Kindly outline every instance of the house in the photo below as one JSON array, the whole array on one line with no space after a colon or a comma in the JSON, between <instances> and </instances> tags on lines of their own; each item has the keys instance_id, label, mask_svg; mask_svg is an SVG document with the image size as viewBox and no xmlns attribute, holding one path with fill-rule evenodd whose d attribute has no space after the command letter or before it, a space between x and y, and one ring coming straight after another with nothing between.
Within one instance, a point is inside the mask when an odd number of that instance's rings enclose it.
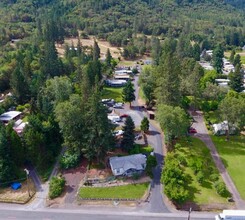
<instances>
[{"instance_id":1,"label":"house","mask_svg":"<svg viewBox=\"0 0 245 220\"><path fill-rule=\"evenodd\" d=\"M105 82L108 86L115 87L120 87L124 86L127 82L126 80L105 80Z\"/></svg>"},{"instance_id":2,"label":"house","mask_svg":"<svg viewBox=\"0 0 245 220\"><path fill-rule=\"evenodd\" d=\"M18 121L16 120L20 119L22 113L18 111L8 111L10 112L6 112L1 115L0 116L0 121L1 121L6 124L10 122L11 120Z\"/></svg>"},{"instance_id":3,"label":"house","mask_svg":"<svg viewBox=\"0 0 245 220\"><path fill-rule=\"evenodd\" d=\"M228 87L228 85L230 81L229 79L215 79L215 82L220 86L224 87Z\"/></svg>"},{"instance_id":4,"label":"house","mask_svg":"<svg viewBox=\"0 0 245 220\"><path fill-rule=\"evenodd\" d=\"M212 125L213 129L213 133L216 135L225 135L228 130L228 123L227 121L223 121L223 122L216 124L214 124ZM233 134L236 132L236 131L235 127L231 127L233 128L230 128L230 132L228 133Z\"/></svg>"},{"instance_id":5,"label":"house","mask_svg":"<svg viewBox=\"0 0 245 220\"><path fill-rule=\"evenodd\" d=\"M127 74L121 74L119 75L114 75L114 79L117 80L126 80L126 81L130 80L130 76Z\"/></svg>"},{"instance_id":6,"label":"house","mask_svg":"<svg viewBox=\"0 0 245 220\"><path fill-rule=\"evenodd\" d=\"M24 122L20 119L18 119L14 124L13 128L19 136L21 136L25 127L28 123L29 122Z\"/></svg>"},{"instance_id":7,"label":"house","mask_svg":"<svg viewBox=\"0 0 245 220\"><path fill-rule=\"evenodd\" d=\"M134 174L140 174L145 170L146 166L146 156L142 154L136 154L132 155L119 157L111 157L109 160L109 161L113 175L118 176L122 175L127 176L131 176Z\"/></svg>"}]
</instances>

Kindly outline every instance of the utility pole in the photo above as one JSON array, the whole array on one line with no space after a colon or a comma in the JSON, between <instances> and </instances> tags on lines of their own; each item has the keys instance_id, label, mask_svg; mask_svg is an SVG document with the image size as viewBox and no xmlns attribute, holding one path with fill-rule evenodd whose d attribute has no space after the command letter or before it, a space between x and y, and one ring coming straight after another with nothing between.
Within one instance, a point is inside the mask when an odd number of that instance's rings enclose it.
<instances>
[{"instance_id":1,"label":"utility pole","mask_svg":"<svg viewBox=\"0 0 245 220\"><path fill-rule=\"evenodd\" d=\"M192 208L190 207L188 215L188 220L190 220L190 215L192 211Z\"/></svg>"},{"instance_id":2,"label":"utility pole","mask_svg":"<svg viewBox=\"0 0 245 220\"><path fill-rule=\"evenodd\" d=\"M29 173L30 173L28 169L25 168L24 171L26 172L27 184L28 193L29 197L31 197L29 185Z\"/></svg>"}]
</instances>

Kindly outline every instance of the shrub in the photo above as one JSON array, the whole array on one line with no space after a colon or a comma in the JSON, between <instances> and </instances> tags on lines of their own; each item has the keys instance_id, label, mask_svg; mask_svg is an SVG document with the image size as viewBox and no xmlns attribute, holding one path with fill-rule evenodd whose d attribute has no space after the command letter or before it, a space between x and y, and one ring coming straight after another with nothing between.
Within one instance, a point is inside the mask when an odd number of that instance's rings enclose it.
<instances>
[{"instance_id":1,"label":"shrub","mask_svg":"<svg viewBox=\"0 0 245 220\"><path fill-rule=\"evenodd\" d=\"M210 180L213 182L215 182L219 180L219 175L217 174L211 174L210 176Z\"/></svg>"},{"instance_id":2,"label":"shrub","mask_svg":"<svg viewBox=\"0 0 245 220\"><path fill-rule=\"evenodd\" d=\"M196 176L197 180L199 184L202 184L204 180L204 173L200 171L199 171Z\"/></svg>"},{"instance_id":3,"label":"shrub","mask_svg":"<svg viewBox=\"0 0 245 220\"><path fill-rule=\"evenodd\" d=\"M216 181L214 184L214 186L216 190L216 191L220 196L225 197L229 197L230 195L230 194L225 185L224 182L220 181Z\"/></svg>"},{"instance_id":4,"label":"shrub","mask_svg":"<svg viewBox=\"0 0 245 220\"><path fill-rule=\"evenodd\" d=\"M157 164L156 157L151 155L149 155L146 162L146 168L145 170L148 176L152 177L151 178L153 177L153 173L152 170Z\"/></svg>"},{"instance_id":5,"label":"shrub","mask_svg":"<svg viewBox=\"0 0 245 220\"><path fill-rule=\"evenodd\" d=\"M52 177L52 178L49 184L49 198L52 199L53 199L61 195L64 189L65 185L65 180L64 178L56 177Z\"/></svg>"},{"instance_id":6,"label":"shrub","mask_svg":"<svg viewBox=\"0 0 245 220\"><path fill-rule=\"evenodd\" d=\"M68 151L61 157L60 162L60 167L63 169L69 169L77 166L79 162L80 157L79 153L75 152L70 152Z\"/></svg>"}]
</instances>

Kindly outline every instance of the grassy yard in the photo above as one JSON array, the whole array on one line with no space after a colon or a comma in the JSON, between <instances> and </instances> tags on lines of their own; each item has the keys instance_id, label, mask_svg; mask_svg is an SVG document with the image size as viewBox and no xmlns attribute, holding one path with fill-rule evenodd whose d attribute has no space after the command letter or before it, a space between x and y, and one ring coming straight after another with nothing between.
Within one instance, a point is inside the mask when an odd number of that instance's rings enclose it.
<instances>
[{"instance_id":1,"label":"grassy yard","mask_svg":"<svg viewBox=\"0 0 245 220\"><path fill-rule=\"evenodd\" d=\"M82 198L101 198L130 199L139 199L144 196L145 193L149 185L149 183L144 183L142 184L135 184L119 186L107 187L81 187L79 191L79 196Z\"/></svg>"},{"instance_id":2,"label":"grassy yard","mask_svg":"<svg viewBox=\"0 0 245 220\"><path fill-rule=\"evenodd\" d=\"M211 174L217 174L221 180L217 169L211 157L210 152L203 142L198 139L194 138L190 138L190 140L183 140L180 142L181 146L176 149L176 153L186 160L185 172L189 177L189 184L187 188L189 192L189 201L195 203L199 205L206 204L214 204L218 203L223 204L227 203L227 199L222 197L217 194L213 184L213 181L209 179ZM201 169L204 175L204 181L200 184L197 180L197 174L195 174L191 164L193 164L193 161L202 161L202 167Z\"/></svg>"},{"instance_id":3,"label":"grassy yard","mask_svg":"<svg viewBox=\"0 0 245 220\"><path fill-rule=\"evenodd\" d=\"M224 136L212 136L212 139L221 157L224 164L235 184L242 198L245 199L245 171L244 166L245 168L245 136L232 136L230 137L230 141L226 141Z\"/></svg>"},{"instance_id":4,"label":"grassy yard","mask_svg":"<svg viewBox=\"0 0 245 220\"><path fill-rule=\"evenodd\" d=\"M245 55L243 56L241 56L241 60L242 64L245 64Z\"/></svg>"},{"instance_id":5,"label":"grassy yard","mask_svg":"<svg viewBox=\"0 0 245 220\"><path fill-rule=\"evenodd\" d=\"M110 87L104 87L102 93L102 99L113 99L117 102L122 102L122 92L123 88L122 87L118 88Z\"/></svg>"}]
</instances>

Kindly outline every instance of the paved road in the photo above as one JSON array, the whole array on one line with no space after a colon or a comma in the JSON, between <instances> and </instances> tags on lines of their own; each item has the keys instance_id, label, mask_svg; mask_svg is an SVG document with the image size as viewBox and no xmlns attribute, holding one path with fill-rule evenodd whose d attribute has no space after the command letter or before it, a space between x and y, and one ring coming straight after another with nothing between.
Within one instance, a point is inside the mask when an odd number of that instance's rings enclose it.
<instances>
[{"instance_id":1,"label":"paved road","mask_svg":"<svg viewBox=\"0 0 245 220\"><path fill-rule=\"evenodd\" d=\"M194 129L195 127L198 133L195 136L204 142L209 149L210 149L211 155L223 179L228 189L231 193L235 202L237 208L240 209L245 209L245 203L240 196L240 195L236 187L226 169L211 139L208 133L208 131L204 122L203 116L200 112L196 112L199 114L196 116L194 116L195 121L196 121L193 125Z\"/></svg>"},{"instance_id":2,"label":"paved road","mask_svg":"<svg viewBox=\"0 0 245 220\"><path fill-rule=\"evenodd\" d=\"M104 220L102 219L111 220L125 220L123 219L132 220L146 220L148 219L161 220L163 219L178 220L188 219L188 212L175 214L171 213L167 214L147 213L133 213L121 212L115 213L105 212L101 213L97 211L92 212L77 210L71 210L67 211L67 210L50 209L46 211L34 211L12 210L0 210L0 220L14 219L19 220L77 220ZM200 215L200 214L191 213L191 220L198 220L196 219L209 220L214 219L214 214L204 214Z\"/></svg>"}]
</instances>

